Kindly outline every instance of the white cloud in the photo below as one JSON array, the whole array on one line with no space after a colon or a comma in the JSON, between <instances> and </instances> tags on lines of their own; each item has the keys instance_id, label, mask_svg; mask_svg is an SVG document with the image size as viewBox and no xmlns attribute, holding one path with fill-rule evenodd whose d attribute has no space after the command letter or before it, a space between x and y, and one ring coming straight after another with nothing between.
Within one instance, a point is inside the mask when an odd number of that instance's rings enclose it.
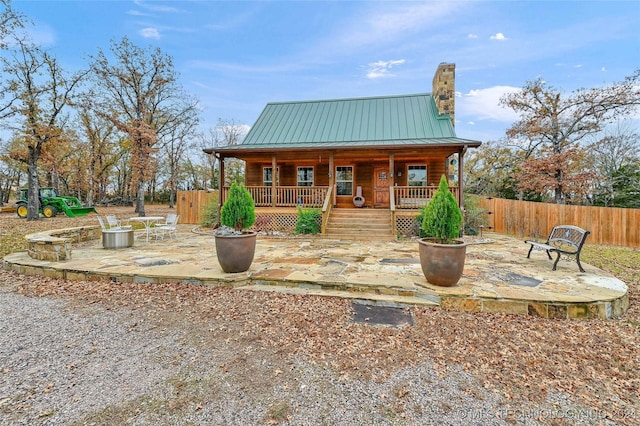
<instances>
[{"instance_id":1,"label":"white cloud","mask_svg":"<svg viewBox=\"0 0 640 426\"><path fill-rule=\"evenodd\" d=\"M134 3L135 5L144 9L153 11L157 12L170 13L180 13L184 12L183 10L178 8L157 3L148 1L135 0Z\"/></svg>"},{"instance_id":2,"label":"white cloud","mask_svg":"<svg viewBox=\"0 0 640 426\"><path fill-rule=\"evenodd\" d=\"M339 22L340 30L333 31L328 38L322 40L310 51L319 52L336 52L336 47L340 47L344 54L353 55L354 51L367 47L371 47L379 50L381 46L393 46L399 42L431 27L437 27L440 20L456 14L460 7L460 2L384 2L380 3L368 2L361 2L368 7L354 15Z\"/></svg>"},{"instance_id":3,"label":"white cloud","mask_svg":"<svg viewBox=\"0 0 640 426\"><path fill-rule=\"evenodd\" d=\"M603 66L601 69L602 72L606 72L606 68Z\"/></svg>"},{"instance_id":4,"label":"white cloud","mask_svg":"<svg viewBox=\"0 0 640 426\"><path fill-rule=\"evenodd\" d=\"M369 79L394 76L390 71L395 65L400 65L406 62L403 58L398 60L383 61L379 61L372 63L368 64L368 71L366 75Z\"/></svg>"},{"instance_id":5,"label":"white cloud","mask_svg":"<svg viewBox=\"0 0 640 426\"><path fill-rule=\"evenodd\" d=\"M36 45L45 46L54 46L57 41L57 33L54 28L47 24L42 22L36 22L35 26L29 26L24 29L16 29L16 35L18 38L22 38L26 37L31 39ZM15 42L11 38L7 38L5 41L11 45Z\"/></svg>"},{"instance_id":6,"label":"white cloud","mask_svg":"<svg viewBox=\"0 0 640 426\"><path fill-rule=\"evenodd\" d=\"M498 33L489 37L491 38L489 39L493 40L504 41L509 39L502 33Z\"/></svg>"},{"instance_id":7,"label":"white cloud","mask_svg":"<svg viewBox=\"0 0 640 426\"><path fill-rule=\"evenodd\" d=\"M378 35L385 35L385 33L400 33L409 30L413 30L427 26L436 18L440 18L446 16L456 10L456 6L443 3L413 3L415 4L402 5L401 7L388 9L381 13L369 17L369 28L375 30Z\"/></svg>"},{"instance_id":8,"label":"white cloud","mask_svg":"<svg viewBox=\"0 0 640 426\"><path fill-rule=\"evenodd\" d=\"M496 86L488 88L472 90L468 93L456 98L456 116L465 117L469 121L474 123L481 120L490 120L510 123L516 121L518 117L517 113L509 109L500 106L499 101L502 96L508 93L513 93L522 89L510 86Z\"/></svg>"},{"instance_id":9,"label":"white cloud","mask_svg":"<svg viewBox=\"0 0 640 426\"><path fill-rule=\"evenodd\" d=\"M478 35L476 34L468 34L468 36L467 37L471 39L477 39L478 37Z\"/></svg>"},{"instance_id":10,"label":"white cloud","mask_svg":"<svg viewBox=\"0 0 640 426\"><path fill-rule=\"evenodd\" d=\"M304 65L300 63L280 62L274 64L258 65L254 66L243 64L218 62L202 60L193 60L187 62L188 68L209 70L224 73L230 73L236 75L239 73L264 74L270 73L273 74L280 74L286 72L294 72L304 69Z\"/></svg>"},{"instance_id":11,"label":"white cloud","mask_svg":"<svg viewBox=\"0 0 640 426\"><path fill-rule=\"evenodd\" d=\"M125 13L132 16L149 16L149 15L140 11L134 10L130 10Z\"/></svg>"},{"instance_id":12,"label":"white cloud","mask_svg":"<svg viewBox=\"0 0 640 426\"><path fill-rule=\"evenodd\" d=\"M139 33L142 37L147 38L160 39L160 35L159 31L155 28L144 28L140 30L139 29Z\"/></svg>"}]
</instances>

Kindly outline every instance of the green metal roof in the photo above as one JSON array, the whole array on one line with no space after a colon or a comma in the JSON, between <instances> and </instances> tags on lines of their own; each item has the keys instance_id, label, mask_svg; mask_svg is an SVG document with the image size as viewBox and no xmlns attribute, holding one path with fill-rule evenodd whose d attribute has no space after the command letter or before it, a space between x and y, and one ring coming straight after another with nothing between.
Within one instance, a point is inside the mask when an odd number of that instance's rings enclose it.
<instances>
[{"instance_id":1,"label":"green metal roof","mask_svg":"<svg viewBox=\"0 0 640 426\"><path fill-rule=\"evenodd\" d=\"M268 103L241 144L216 149L216 151L234 151L293 148L312 149L316 148L414 145L481 144L479 142L457 138L449 115L439 115L432 94L414 94L409 95L272 103Z\"/></svg>"}]
</instances>

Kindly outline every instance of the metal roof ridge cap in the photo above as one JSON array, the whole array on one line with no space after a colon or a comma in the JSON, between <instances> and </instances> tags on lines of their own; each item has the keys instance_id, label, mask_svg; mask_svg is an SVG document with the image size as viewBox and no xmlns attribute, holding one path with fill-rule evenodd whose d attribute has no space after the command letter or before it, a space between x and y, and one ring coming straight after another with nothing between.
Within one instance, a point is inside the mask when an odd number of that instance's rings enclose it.
<instances>
[{"instance_id":1,"label":"metal roof ridge cap","mask_svg":"<svg viewBox=\"0 0 640 426\"><path fill-rule=\"evenodd\" d=\"M321 99L313 100L313 99L293 101L289 101L269 102L265 105L277 105L294 104L311 103L334 102L349 101L366 100L381 99L410 97L427 96L434 96L430 91L425 93L404 94L388 95L367 96L361 97L339 98Z\"/></svg>"}]
</instances>

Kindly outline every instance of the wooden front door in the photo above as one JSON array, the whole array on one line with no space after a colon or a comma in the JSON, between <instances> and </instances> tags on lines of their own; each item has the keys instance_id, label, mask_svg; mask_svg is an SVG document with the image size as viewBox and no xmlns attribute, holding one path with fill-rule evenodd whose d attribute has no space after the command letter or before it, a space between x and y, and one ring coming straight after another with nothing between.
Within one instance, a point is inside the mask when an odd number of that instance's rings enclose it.
<instances>
[{"instance_id":1,"label":"wooden front door","mask_svg":"<svg viewBox=\"0 0 640 426\"><path fill-rule=\"evenodd\" d=\"M386 208L390 207L389 183L390 179L388 167L374 167L374 207L382 208Z\"/></svg>"}]
</instances>

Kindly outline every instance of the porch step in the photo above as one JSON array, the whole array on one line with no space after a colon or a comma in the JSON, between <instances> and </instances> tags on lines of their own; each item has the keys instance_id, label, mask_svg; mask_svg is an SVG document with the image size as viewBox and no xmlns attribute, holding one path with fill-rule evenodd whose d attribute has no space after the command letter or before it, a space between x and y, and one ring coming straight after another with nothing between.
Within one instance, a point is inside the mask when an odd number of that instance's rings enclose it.
<instances>
[{"instance_id":1,"label":"porch step","mask_svg":"<svg viewBox=\"0 0 640 426\"><path fill-rule=\"evenodd\" d=\"M391 215L389 210L375 209L341 209L336 208L331 211L326 231L326 236L332 238L364 239L381 238L389 238L394 237L392 233Z\"/></svg>"}]
</instances>

